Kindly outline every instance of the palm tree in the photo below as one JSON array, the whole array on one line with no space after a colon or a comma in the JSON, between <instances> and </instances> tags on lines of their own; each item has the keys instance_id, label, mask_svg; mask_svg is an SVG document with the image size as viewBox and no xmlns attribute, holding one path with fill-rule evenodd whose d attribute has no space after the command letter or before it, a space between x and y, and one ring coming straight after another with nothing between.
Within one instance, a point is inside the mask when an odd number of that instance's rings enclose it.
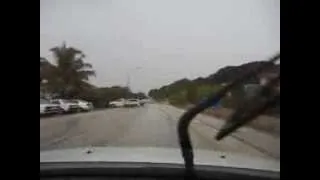
<instances>
[{"instance_id":1,"label":"palm tree","mask_svg":"<svg viewBox=\"0 0 320 180\"><path fill-rule=\"evenodd\" d=\"M67 98L71 98L77 96L84 88L88 87L88 81L90 76L95 76L95 72L92 68L92 65L83 61L85 55L79 50L72 47L66 47L65 43L62 44L64 45L55 47L49 50L54 54L55 65L54 68L51 68L52 72L49 78L49 84L51 84L52 90L58 93L63 97Z\"/></svg>"},{"instance_id":2,"label":"palm tree","mask_svg":"<svg viewBox=\"0 0 320 180\"><path fill-rule=\"evenodd\" d=\"M47 79L51 76L53 69L56 67L50 63L46 58L40 57L40 84L43 79L49 80Z\"/></svg>"},{"instance_id":3,"label":"palm tree","mask_svg":"<svg viewBox=\"0 0 320 180\"><path fill-rule=\"evenodd\" d=\"M45 58L41 57L40 58L40 84L42 81L43 76L42 78L43 74L42 76L43 70L43 64L45 60Z\"/></svg>"}]
</instances>

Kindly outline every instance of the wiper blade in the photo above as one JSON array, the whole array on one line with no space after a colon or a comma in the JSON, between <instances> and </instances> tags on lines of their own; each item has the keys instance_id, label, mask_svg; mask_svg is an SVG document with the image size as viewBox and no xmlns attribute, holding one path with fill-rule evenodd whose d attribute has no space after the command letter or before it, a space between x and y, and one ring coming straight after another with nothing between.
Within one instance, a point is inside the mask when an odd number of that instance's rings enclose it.
<instances>
[{"instance_id":1,"label":"wiper blade","mask_svg":"<svg viewBox=\"0 0 320 180\"><path fill-rule=\"evenodd\" d=\"M221 90L214 94L209 97L208 98L184 113L179 120L177 128L181 152L185 163L186 177L195 178L194 165L194 161L192 145L190 140L190 136L188 132L188 128L191 122L195 116L222 99L230 90L246 80L264 70L275 63L276 61L280 59L280 52L269 59L266 64L264 64L240 77L231 83L222 88ZM241 121L246 122L252 118L256 116L267 108L277 102L280 98L280 94L278 94L272 98L272 100L265 101L265 105L261 105L261 107L257 108L247 116L242 117ZM224 137L245 123L229 123L227 126L226 124L220 133L219 131L217 138L220 139ZM231 122L237 122L237 118L233 118ZM237 117L236 115L232 117ZM262 91L265 92L265 90Z\"/></svg>"},{"instance_id":2,"label":"wiper blade","mask_svg":"<svg viewBox=\"0 0 320 180\"><path fill-rule=\"evenodd\" d=\"M267 85L263 87L263 89L259 92L252 98L248 100L239 106L231 116L224 126L221 129L218 133L216 137L217 140L220 140L236 130L237 129L245 124L246 124L253 120L268 109L274 106L278 103L280 102L280 92L276 92L276 93L272 95L273 86L277 84L278 83L280 79L280 74L279 76L269 81Z\"/></svg>"}]
</instances>

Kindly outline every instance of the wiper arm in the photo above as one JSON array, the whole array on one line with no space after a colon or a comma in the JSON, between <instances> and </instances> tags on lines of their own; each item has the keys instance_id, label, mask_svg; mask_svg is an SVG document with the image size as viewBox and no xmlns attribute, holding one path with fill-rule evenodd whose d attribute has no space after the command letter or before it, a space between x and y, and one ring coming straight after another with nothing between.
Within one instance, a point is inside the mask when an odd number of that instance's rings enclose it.
<instances>
[{"instance_id":1,"label":"wiper arm","mask_svg":"<svg viewBox=\"0 0 320 180\"><path fill-rule=\"evenodd\" d=\"M261 91L257 93L257 95L240 105L226 122L226 123L221 129L218 133L216 137L217 140L220 140L225 137L229 134L233 132L240 127L245 124L248 123L264 112L271 107L272 107L277 104L280 100L280 92L278 93L272 94L272 89L274 85L278 83L280 79L280 75L275 78L269 81L267 85L263 87Z\"/></svg>"},{"instance_id":2,"label":"wiper arm","mask_svg":"<svg viewBox=\"0 0 320 180\"><path fill-rule=\"evenodd\" d=\"M177 128L181 152L184 160L185 166L186 176L191 178L195 178L194 165L194 159L192 145L190 140L190 136L188 132L188 128L191 122L195 116L214 104L216 102L223 98L232 88L238 85L249 78L253 76L272 65L280 58L280 52L266 61L269 63L264 64L253 70L247 73L226 86L216 93L210 96L205 100L201 102L183 114L179 120ZM225 128L223 133L220 133L219 140L226 135L231 132L229 128ZM260 112L263 108L255 110L255 114ZM272 104L275 102L274 101L268 102L267 101L267 105ZM252 115L246 117L247 119L253 117ZM275 99L279 98L276 95ZM233 123L231 127L234 127ZM238 124L236 127L239 127ZM233 130L235 129L237 128L233 128ZM279 96L280 99L280 93Z\"/></svg>"}]
</instances>

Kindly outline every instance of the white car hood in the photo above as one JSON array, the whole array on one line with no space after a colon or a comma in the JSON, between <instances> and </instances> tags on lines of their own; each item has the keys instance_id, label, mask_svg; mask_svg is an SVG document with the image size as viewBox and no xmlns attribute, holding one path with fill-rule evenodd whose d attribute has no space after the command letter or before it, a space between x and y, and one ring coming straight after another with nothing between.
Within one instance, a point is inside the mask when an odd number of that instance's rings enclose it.
<instances>
[{"instance_id":1,"label":"white car hood","mask_svg":"<svg viewBox=\"0 0 320 180\"><path fill-rule=\"evenodd\" d=\"M183 160L181 156L180 149L176 148L141 148L131 147L127 148L113 147L96 147L94 148L81 148L57 150L40 151L40 162L125 162L160 163L179 164L183 164ZM194 160L196 165L206 165L215 166L234 167L256 169L280 172L280 160L265 159L263 158L248 156L241 154L219 152L215 151L201 150L194 150ZM224 155L224 158L220 157ZM90 153L86 152L90 151Z\"/></svg>"}]
</instances>

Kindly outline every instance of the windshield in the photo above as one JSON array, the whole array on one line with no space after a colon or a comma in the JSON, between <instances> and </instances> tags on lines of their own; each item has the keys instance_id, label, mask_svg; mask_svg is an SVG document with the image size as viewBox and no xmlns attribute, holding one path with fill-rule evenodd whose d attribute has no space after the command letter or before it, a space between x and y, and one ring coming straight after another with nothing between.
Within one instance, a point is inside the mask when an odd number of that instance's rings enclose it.
<instances>
[{"instance_id":1,"label":"windshield","mask_svg":"<svg viewBox=\"0 0 320 180\"><path fill-rule=\"evenodd\" d=\"M267 62L263 62L280 50L280 0L223 0L219 1L189 0L152 1L146 0L112 0L83 2L75 0L62 1L41 0L40 8L40 96L49 99L59 99L57 111L53 108L39 113L48 115L40 117L40 153L55 150L95 147L104 148L122 148L133 152L131 153L117 154L124 159L126 155L133 155L136 149L153 148L157 150L149 154L157 157L156 153L168 148L178 153L174 154L181 158L179 141L177 134L177 123L182 114L243 75ZM221 153L227 156L241 156L243 167L255 158L259 158L266 162L271 161L280 162L280 104L269 109L225 138L219 141L214 138L238 107L251 106L245 101L253 97L272 79L280 73L280 63L273 64L262 72L253 76L230 90L224 98L216 102L212 102L212 106L196 116L189 127L193 148L197 150L194 157L209 156ZM63 103L78 103L77 99L90 104L67 105ZM273 90L280 92L280 81ZM40 98L40 104L49 102ZM173 160L178 159L167 156Z\"/></svg>"}]
</instances>

